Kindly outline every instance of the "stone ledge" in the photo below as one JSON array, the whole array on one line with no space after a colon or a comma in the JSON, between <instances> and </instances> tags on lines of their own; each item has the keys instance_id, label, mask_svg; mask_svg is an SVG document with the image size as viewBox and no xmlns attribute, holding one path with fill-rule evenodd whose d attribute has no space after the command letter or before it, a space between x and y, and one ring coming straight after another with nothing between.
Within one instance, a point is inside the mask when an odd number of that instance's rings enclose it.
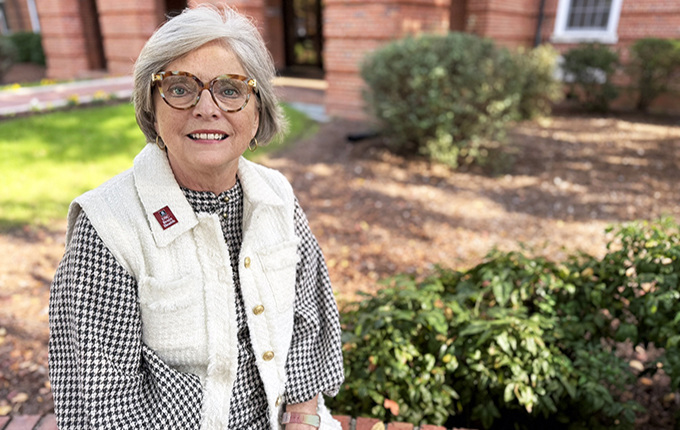
<instances>
[{"instance_id":1,"label":"stone ledge","mask_svg":"<svg viewBox=\"0 0 680 430\"><path fill-rule=\"evenodd\" d=\"M341 424L343 430L471 430L458 428L447 429L441 426L436 426L425 424L418 426L413 426L412 424L399 422L386 424L377 419L363 417L353 418L349 416L334 416ZM57 424L54 414L47 414L42 416L38 415L25 415L10 417L0 417L0 430L57 430Z\"/></svg>"}]
</instances>

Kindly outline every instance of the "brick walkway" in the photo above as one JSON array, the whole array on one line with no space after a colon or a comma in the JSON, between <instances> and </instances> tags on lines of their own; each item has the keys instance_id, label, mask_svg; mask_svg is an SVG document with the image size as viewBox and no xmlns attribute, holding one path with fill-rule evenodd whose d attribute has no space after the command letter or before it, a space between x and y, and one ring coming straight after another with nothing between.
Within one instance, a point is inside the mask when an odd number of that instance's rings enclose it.
<instances>
[{"instance_id":1,"label":"brick walkway","mask_svg":"<svg viewBox=\"0 0 680 430\"><path fill-rule=\"evenodd\" d=\"M30 415L10 417L0 417L0 430L57 430L57 426L55 417L52 413L44 416L34 415Z\"/></svg>"},{"instance_id":2,"label":"brick walkway","mask_svg":"<svg viewBox=\"0 0 680 430\"><path fill-rule=\"evenodd\" d=\"M443 426L423 425L416 427L411 424L403 423L393 423L385 424L376 419L359 417L361 418L355 419L348 416L335 416L336 419L341 422L343 430L446 430ZM34 415L27 416L7 417L0 417L0 430L57 430L56 420L53 414L49 414L41 417ZM449 430L466 430L462 429L454 428Z\"/></svg>"}]
</instances>

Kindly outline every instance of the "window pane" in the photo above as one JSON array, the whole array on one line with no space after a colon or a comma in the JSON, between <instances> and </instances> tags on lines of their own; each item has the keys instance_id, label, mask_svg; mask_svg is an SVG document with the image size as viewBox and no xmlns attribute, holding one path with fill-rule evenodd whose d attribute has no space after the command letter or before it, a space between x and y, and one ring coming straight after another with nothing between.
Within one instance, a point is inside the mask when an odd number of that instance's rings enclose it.
<instances>
[{"instance_id":1,"label":"window pane","mask_svg":"<svg viewBox=\"0 0 680 430\"><path fill-rule=\"evenodd\" d=\"M611 10L612 0L572 0L570 5L567 26L568 29L606 29L609 21L609 17Z\"/></svg>"},{"instance_id":2,"label":"window pane","mask_svg":"<svg viewBox=\"0 0 680 430\"><path fill-rule=\"evenodd\" d=\"M4 0L0 0L0 34L5 34L9 33L9 27L6 18Z\"/></svg>"}]
</instances>

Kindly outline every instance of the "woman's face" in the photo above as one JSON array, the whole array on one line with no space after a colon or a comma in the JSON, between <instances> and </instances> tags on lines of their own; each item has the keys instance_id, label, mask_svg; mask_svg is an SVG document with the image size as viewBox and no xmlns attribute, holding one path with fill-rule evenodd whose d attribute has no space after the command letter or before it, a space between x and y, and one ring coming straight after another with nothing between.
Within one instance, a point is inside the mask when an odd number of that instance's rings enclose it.
<instances>
[{"instance_id":1,"label":"woman's face","mask_svg":"<svg viewBox=\"0 0 680 430\"><path fill-rule=\"evenodd\" d=\"M245 108L238 112L225 112L218 107L207 90L202 91L198 105L186 110L173 109L161 99L158 89L154 89L154 98L156 119L155 124L156 131L167 147L168 158L179 183L190 188L201 188L208 189L222 186L232 186L236 176L239 158L257 132L259 119L256 98L253 94ZM182 71L191 73L206 83L219 75L228 74L246 75L242 66L231 50L216 42L211 42L170 63L164 70L169 71Z\"/></svg>"}]
</instances>

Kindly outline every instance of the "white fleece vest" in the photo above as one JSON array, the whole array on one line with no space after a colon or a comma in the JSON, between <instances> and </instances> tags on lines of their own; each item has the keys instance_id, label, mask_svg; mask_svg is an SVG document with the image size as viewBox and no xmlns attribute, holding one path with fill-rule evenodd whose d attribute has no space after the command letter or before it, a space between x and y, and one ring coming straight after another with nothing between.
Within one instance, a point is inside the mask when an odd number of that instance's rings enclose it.
<instances>
[{"instance_id":1,"label":"white fleece vest","mask_svg":"<svg viewBox=\"0 0 680 430\"><path fill-rule=\"evenodd\" d=\"M165 153L152 144L148 144L135 159L133 168L115 177L99 187L78 197L70 206L67 239L68 245L79 211L84 210L99 235L120 264L137 280L144 341L168 364L180 371L199 375L203 385L202 429L226 429L233 386L237 370L237 326L234 296L235 292L229 254L217 215L195 214L175 179ZM238 269L252 345L266 393L273 430L282 428L279 422L286 379L285 366L293 331L293 326L298 237L294 233L295 198L289 183L280 173L240 158L237 172L244 192L243 236ZM319 413L322 417L322 429L341 428L325 408L320 395Z\"/></svg>"}]
</instances>

